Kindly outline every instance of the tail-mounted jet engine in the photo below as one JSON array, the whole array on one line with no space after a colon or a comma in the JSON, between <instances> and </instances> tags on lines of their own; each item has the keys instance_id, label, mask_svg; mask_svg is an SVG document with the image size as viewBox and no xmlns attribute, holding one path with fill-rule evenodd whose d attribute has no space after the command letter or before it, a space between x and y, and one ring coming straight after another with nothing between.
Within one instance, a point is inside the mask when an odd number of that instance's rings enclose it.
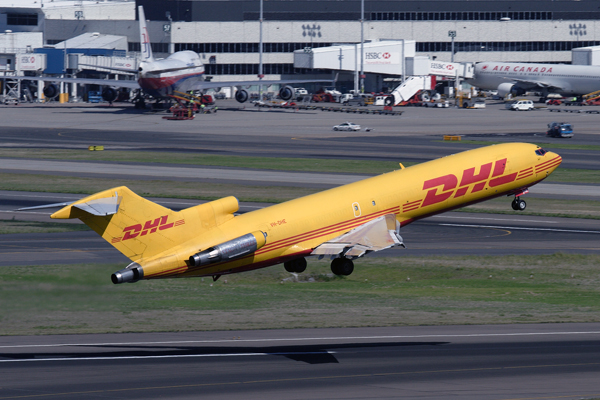
<instances>
[{"instance_id":1,"label":"tail-mounted jet engine","mask_svg":"<svg viewBox=\"0 0 600 400\"><path fill-rule=\"evenodd\" d=\"M261 248L266 242L266 234L260 230L256 232L247 234L204 250L189 257L188 266L198 267L219 262L223 262L230 261L248 255Z\"/></svg>"}]
</instances>

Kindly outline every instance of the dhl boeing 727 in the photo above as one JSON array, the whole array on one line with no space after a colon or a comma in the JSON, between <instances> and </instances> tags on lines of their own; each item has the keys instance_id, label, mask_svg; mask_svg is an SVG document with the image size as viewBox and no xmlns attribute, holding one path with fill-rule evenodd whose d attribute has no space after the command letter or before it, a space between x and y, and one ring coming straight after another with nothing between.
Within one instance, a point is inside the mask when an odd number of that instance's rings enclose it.
<instances>
[{"instance_id":1,"label":"dhl boeing 727","mask_svg":"<svg viewBox=\"0 0 600 400\"><path fill-rule=\"evenodd\" d=\"M543 180L561 164L561 156L533 144L507 143L470 150L388 173L240 215L234 215L239 210L236 197L227 197L176 212L140 197L126 187L118 187L95 194L68 205L51 215L52 219L78 218L131 260L131 264L111 275L113 283L133 282L143 279L212 276L215 280L222 275L252 270L283 263L288 272L303 272L307 265L306 256L330 257L332 273L339 275L349 275L354 269L353 260L371 252L404 245L399 229L415 220L500 196L513 196L512 209L523 210L526 206L521 197L533 185Z\"/></svg>"}]
</instances>

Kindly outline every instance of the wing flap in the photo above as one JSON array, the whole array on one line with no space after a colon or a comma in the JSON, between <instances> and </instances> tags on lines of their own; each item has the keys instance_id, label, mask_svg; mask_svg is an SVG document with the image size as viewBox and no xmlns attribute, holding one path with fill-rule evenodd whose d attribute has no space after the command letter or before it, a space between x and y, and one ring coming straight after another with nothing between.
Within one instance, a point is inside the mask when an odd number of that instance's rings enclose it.
<instances>
[{"instance_id":1,"label":"wing flap","mask_svg":"<svg viewBox=\"0 0 600 400\"><path fill-rule=\"evenodd\" d=\"M564 89L556 85L541 81L535 81L523 79L515 78L505 78L512 80L521 84L520 86L527 86L527 88L535 88L537 87L542 88L546 88L551 89L549 88L560 90L564 90Z\"/></svg>"},{"instance_id":2,"label":"wing flap","mask_svg":"<svg viewBox=\"0 0 600 400\"><path fill-rule=\"evenodd\" d=\"M318 246L312 251L311 255L326 256L340 256L350 258L358 258L370 252L378 251L397 246L404 246L402 238L399 233L400 225L396 219L394 214L388 214L372 220Z\"/></svg>"}]
</instances>

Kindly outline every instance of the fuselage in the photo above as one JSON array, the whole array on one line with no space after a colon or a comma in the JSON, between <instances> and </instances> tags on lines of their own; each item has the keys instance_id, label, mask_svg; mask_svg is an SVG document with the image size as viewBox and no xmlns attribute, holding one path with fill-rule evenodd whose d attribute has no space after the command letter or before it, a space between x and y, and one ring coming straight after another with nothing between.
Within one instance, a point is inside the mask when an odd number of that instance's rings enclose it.
<instances>
[{"instance_id":1,"label":"fuselage","mask_svg":"<svg viewBox=\"0 0 600 400\"><path fill-rule=\"evenodd\" d=\"M495 197L522 193L529 187L546 178L561 162L561 157L531 144L513 143L485 147L460 153L385 174L234 217L221 225L198 235L187 243L181 244L175 253L192 255L198 249L205 249L217 243L223 243L245 233L260 231L267 233L266 244L251 255L234 261L197 268L185 266L182 259L177 268L167 269L160 267L154 273L148 268L146 278L174 275L191 276L220 275L265 267L310 254L313 249L322 243L378 217L393 213L402 226L425 217ZM181 218L192 220L198 212L193 209L180 211Z\"/></svg>"},{"instance_id":2,"label":"fuselage","mask_svg":"<svg viewBox=\"0 0 600 400\"><path fill-rule=\"evenodd\" d=\"M474 74L474 78L466 80L471 84L482 89L495 90L503 83L513 83L528 89L537 87L541 89L545 87L557 88L553 92L569 95L580 95L589 93L600 89L600 66L552 64L514 63L492 62L476 63ZM538 86L533 82L539 82Z\"/></svg>"},{"instance_id":3,"label":"fuselage","mask_svg":"<svg viewBox=\"0 0 600 400\"><path fill-rule=\"evenodd\" d=\"M156 98L165 97L172 94L175 90L185 92L187 89L186 81L191 80L196 80L201 79L204 72L204 67L199 56L195 52L189 51L181 51L175 53L164 59L141 63L140 68L141 69L138 80L140 87L148 94Z\"/></svg>"}]
</instances>

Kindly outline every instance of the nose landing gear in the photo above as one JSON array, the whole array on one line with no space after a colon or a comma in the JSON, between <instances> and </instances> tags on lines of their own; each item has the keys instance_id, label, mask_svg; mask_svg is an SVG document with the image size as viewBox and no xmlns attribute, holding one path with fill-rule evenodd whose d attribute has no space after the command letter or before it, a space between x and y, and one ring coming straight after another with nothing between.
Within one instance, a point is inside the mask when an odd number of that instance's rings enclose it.
<instances>
[{"instance_id":1,"label":"nose landing gear","mask_svg":"<svg viewBox=\"0 0 600 400\"><path fill-rule=\"evenodd\" d=\"M519 197L517 196L515 196L515 197L511 204L513 210L520 211L524 211L526 208L526 202Z\"/></svg>"}]
</instances>

